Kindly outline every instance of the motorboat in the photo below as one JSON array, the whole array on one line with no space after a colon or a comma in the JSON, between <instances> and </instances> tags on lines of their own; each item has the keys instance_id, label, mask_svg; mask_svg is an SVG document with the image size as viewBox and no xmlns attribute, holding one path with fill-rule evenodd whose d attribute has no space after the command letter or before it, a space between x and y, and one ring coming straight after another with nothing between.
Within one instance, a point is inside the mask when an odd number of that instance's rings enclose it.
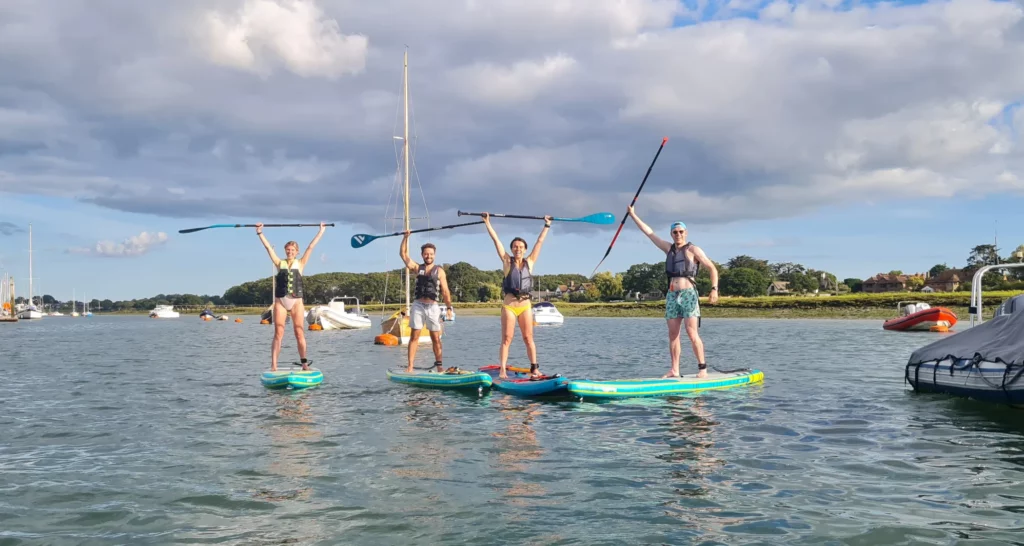
<instances>
[{"instance_id":1,"label":"motorboat","mask_svg":"<svg viewBox=\"0 0 1024 546\"><path fill-rule=\"evenodd\" d=\"M150 312L149 317L154 318L178 318L181 314L174 310L172 305L158 305Z\"/></svg>"},{"instance_id":2,"label":"motorboat","mask_svg":"<svg viewBox=\"0 0 1024 546\"><path fill-rule=\"evenodd\" d=\"M204 309L198 316L202 319L208 317L211 319L215 318L215 316L213 312L209 309Z\"/></svg>"},{"instance_id":3,"label":"motorboat","mask_svg":"<svg viewBox=\"0 0 1024 546\"><path fill-rule=\"evenodd\" d=\"M902 302L897 303L897 317L887 320L883 324L883 329L898 331L914 331L947 330L957 323L957 316L949 309L945 307L933 307L925 302Z\"/></svg>"},{"instance_id":4,"label":"motorboat","mask_svg":"<svg viewBox=\"0 0 1024 546\"><path fill-rule=\"evenodd\" d=\"M1024 262L981 267L972 279L971 320L972 327L952 335L946 336L913 352L908 360L905 370L905 380L918 392L941 393L1024 407L1024 293L1004 300L990 321L982 322L981 278L986 271L995 268L1024 267Z\"/></svg>"},{"instance_id":5,"label":"motorboat","mask_svg":"<svg viewBox=\"0 0 1024 546\"><path fill-rule=\"evenodd\" d=\"M534 325L546 325L563 324L564 320L563 316L551 302L543 301L545 302L538 302L533 304L532 308Z\"/></svg>"},{"instance_id":6,"label":"motorboat","mask_svg":"<svg viewBox=\"0 0 1024 546\"><path fill-rule=\"evenodd\" d=\"M370 317L361 309L358 298L346 296L332 298L328 304L315 306L307 312L306 321L310 326L319 325L321 330L348 329L361 329L371 327L372 323ZM354 308L347 309L345 301L355 301Z\"/></svg>"},{"instance_id":7,"label":"motorboat","mask_svg":"<svg viewBox=\"0 0 1024 546\"><path fill-rule=\"evenodd\" d=\"M35 305L29 304L21 304L17 306L17 316L20 320L33 319L40 319L44 317L44 315Z\"/></svg>"}]
</instances>

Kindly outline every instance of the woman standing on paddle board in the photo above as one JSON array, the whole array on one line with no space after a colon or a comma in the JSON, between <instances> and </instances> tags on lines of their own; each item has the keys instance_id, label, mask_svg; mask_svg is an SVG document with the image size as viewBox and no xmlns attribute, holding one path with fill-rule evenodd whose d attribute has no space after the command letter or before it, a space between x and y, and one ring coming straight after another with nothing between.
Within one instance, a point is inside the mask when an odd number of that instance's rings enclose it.
<instances>
[{"instance_id":1,"label":"woman standing on paddle board","mask_svg":"<svg viewBox=\"0 0 1024 546\"><path fill-rule=\"evenodd\" d=\"M542 244L551 225L552 216L544 216L545 224L529 256L524 257L527 247L526 241L519 237L514 238L510 245L511 255L506 252L495 231L489 221L489 213L483 213L482 217L503 264L503 303L501 313L502 342L499 350L500 378L507 379L506 362L517 322L526 346L527 355L531 363L530 376L543 377L537 363L536 350L533 338L533 318L530 294L532 287L532 271L539 255Z\"/></svg>"},{"instance_id":2,"label":"woman standing on paddle board","mask_svg":"<svg viewBox=\"0 0 1024 546\"><path fill-rule=\"evenodd\" d=\"M698 378L707 377L707 365L705 359L703 343L698 332L698 320L700 316L699 303L695 280L700 263L709 269L712 285L708 303L715 304L718 299L718 273L714 264L705 254L702 249L686 241L687 231L684 222L674 222L670 228L672 242L668 242L655 235L653 230L642 221L635 213L632 204L628 208L628 214L657 247L666 253L666 275L670 281L666 297L666 317L668 328L671 368L664 378L681 376L679 370L681 347L680 337L682 323L684 325L698 363Z\"/></svg>"},{"instance_id":3,"label":"woman standing on paddle board","mask_svg":"<svg viewBox=\"0 0 1024 546\"><path fill-rule=\"evenodd\" d=\"M302 274L315 246L325 232L325 224L321 222L319 231L307 248L301 258L296 258L298 251L297 241L290 241L285 244L286 261L280 259L262 233L263 223L256 223L256 231L274 264L278 269L273 310L274 338L272 344L271 371L277 371L277 363L283 339L286 316L291 317L303 370L309 370L303 328L305 320L304 313Z\"/></svg>"}]
</instances>

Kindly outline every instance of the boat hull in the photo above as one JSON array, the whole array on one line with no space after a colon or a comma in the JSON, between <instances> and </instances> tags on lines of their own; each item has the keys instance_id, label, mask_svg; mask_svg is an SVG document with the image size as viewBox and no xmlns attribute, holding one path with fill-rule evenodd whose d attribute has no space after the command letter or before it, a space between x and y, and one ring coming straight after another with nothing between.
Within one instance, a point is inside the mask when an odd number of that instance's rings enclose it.
<instances>
[{"instance_id":1,"label":"boat hull","mask_svg":"<svg viewBox=\"0 0 1024 546\"><path fill-rule=\"evenodd\" d=\"M1024 365L1006 365L999 363L982 361L974 364L968 359L948 359L937 362L928 362L917 364L906 364L905 379L916 392L947 394L971 398L987 402L1006 403L1017 406L1024 406Z\"/></svg>"},{"instance_id":2,"label":"boat hull","mask_svg":"<svg viewBox=\"0 0 1024 546\"><path fill-rule=\"evenodd\" d=\"M887 330L898 331L928 331L934 327L939 326L949 328L956 324L957 318L955 314L949 309L942 307L932 307L908 315L887 320L883 324L883 328Z\"/></svg>"},{"instance_id":3,"label":"boat hull","mask_svg":"<svg viewBox=\"0 0 1024 546\"><path fill-rule=\"evenodd\" d=\"M708 390L722 389L748 385L763 382L763 373L759 370L748 370L740 372L725 373L709 372L706 378L698 378L694 375L685 375L679 378L650 378L602 381L574 380L568 383L569 392L584 399L619 399L626 398L668 396Z\"/></svg>"},{"instance_id":4,"label":"boat hull","mask_svg":"<svg viewBox=\"0 0 1024 546\"><path fill-rule=\"evenodd\" d=\"M535 396L555 396L568 394L568 378L557 376L547 376L541 379L534 379L530 378L528 371L512 371L517 369L507 368L508 379L499 379L500 365L490 365L479 368L479 370L491 376L494 388L507 394L530 397Z\"/></svg>"},{"instance_id":5,"label":"boat hull","mask_svg":"<svg viewBox=\"0 0 1024 546\"><path fill-rule=\"evenodd\" d=\"M44 315L40 311L27 309L17 313L17 318L21 320L42 319Z\"/></svg>"},{"instance_id":6,"label":"boat hull","mask_svg":"<svg viewBox=\"0 0 1024 546\"><path fill-rule=\"evenodd\" d=\"M373 325L370 319L359 315L345 312L337 312L327 307L319 306L310 310L307 314L307 321L310 325L317 324L324 330L353 329L364 329L369 328Z\"/></svg>"},{"instance_id":7,"label":"boat hull","mask_svg":"<svg viewBox=\"0 0 1024 546\"><path fill-rule=\"evenodd\" d=\"M381 323L381 333L394 335L399 339L401 345L408 345L411 338L411 329L409 326L409 318L406 316L402 316L400 311L397 311L390 317ZM421 331L418 344L432 344L432 340L427 329L424 327Z\"/></svg>"}]
</instances>

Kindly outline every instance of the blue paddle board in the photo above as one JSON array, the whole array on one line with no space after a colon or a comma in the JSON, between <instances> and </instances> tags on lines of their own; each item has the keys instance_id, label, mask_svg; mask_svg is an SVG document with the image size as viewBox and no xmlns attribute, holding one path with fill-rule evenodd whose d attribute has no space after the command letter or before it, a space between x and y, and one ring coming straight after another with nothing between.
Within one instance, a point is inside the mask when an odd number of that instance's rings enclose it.
<instances>
[{"instance_id":1,"label":"blue paddle board","mask_svg":"<svg viewBox=\"0 0 1024 546\"><path fill-rule=\"evenodd\" d=\"M478 369L490 375L495 389L506 393L519 396L555 396L568 394L568 378L558 375L535 378L530 377L528 369L506 367L508 379L499 379L500 365L488 365Z\"/></svg>"},{"instance_id":2,"label":"blue paddle board","mask_svg":"<svg viewBox=\"0 0 1024 546\"><path fill-rule=\"evenodd\" d=\"M615 399L639 397L665 396L748 385L763 382L764 374L759 370L744 370L727 373L710 371L705 378L697 378L695 374L682 376L678 378L648 378L598 381L582 380L569 381L567 387L570 393L585 399Z\"/></svg>"},{"instance_id":3,"label":"blue paddle board","mask_svg":"<svg viewBox=\"0 0 1024 546\"><path fill-rule=\"evenodd\" d=\"M388 379L393 382L422 387L449 389L477 389L490 388L492 384L492 377L487 373L464 370L437 372L432 370L415 370L409 373L404 369L395 370L389 369L385 371Z\"/></svg>"},{"instance_id":4,"label":"blue paddle board","mask_svg":"<svg viewBox=\"0 0 1024 546\"><path fill-rule=\"evenodd\" d=\"M323 379L323 373L315 367L305 371L300 369L290 370L264 371L261 376L261 382L264 387L271 389L280 389L291 388L295 390L310 388L319 385Z\"/></svg>"}]
</instances>

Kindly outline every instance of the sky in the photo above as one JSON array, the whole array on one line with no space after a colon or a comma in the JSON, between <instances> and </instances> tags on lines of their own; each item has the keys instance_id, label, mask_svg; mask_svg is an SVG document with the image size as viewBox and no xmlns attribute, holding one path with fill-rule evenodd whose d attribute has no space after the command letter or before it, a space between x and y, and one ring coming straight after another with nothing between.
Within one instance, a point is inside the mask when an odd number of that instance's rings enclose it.
<instances>
[{"instance_id":1,"label":"sky","mask_svg":"<svg viewBox=\"0 0 1024 546\"><path fill-rule=\"evenodd\" d=\"M314 251L305 273L397 269L400 237L384 238L353 250L350 236L399 231L403 53L409 52L412 227L421 228L476 220L456 211L575 217L610 211L617 219L611 226L556 221L542 249L535 273L591 273L600 261L664 136L669 138L636 203L637 214L666 239L671 222L686 221L690 239L719 263L741 254L862 278L892 270L926 272L933 264L963 265L972 247L998 240L1004 255L1024 241L1023 211L1024 9L1019 2L982 0L887 2L816 1L514 0L359 1L355 0L178 0L174 2L5 0L0 6L0 269L15 276L21 296L28 292L30 223L33 292L67 298L133 299L164 293L222 294L230 286L272 274L272 264L252 228L225 228L180 235L177 230L223 223L333 223ZM439 261L497 270L501 262L482 225L412 235L411 248L433 241ZM634 264L665 259L630 220L600 270L620 272ZM542 221L496 218L493 223L504 244L521 235L533 246ZM305 250L316 228L265 228L277 248L293 239Z\"/></svg>"}]
</instances>

